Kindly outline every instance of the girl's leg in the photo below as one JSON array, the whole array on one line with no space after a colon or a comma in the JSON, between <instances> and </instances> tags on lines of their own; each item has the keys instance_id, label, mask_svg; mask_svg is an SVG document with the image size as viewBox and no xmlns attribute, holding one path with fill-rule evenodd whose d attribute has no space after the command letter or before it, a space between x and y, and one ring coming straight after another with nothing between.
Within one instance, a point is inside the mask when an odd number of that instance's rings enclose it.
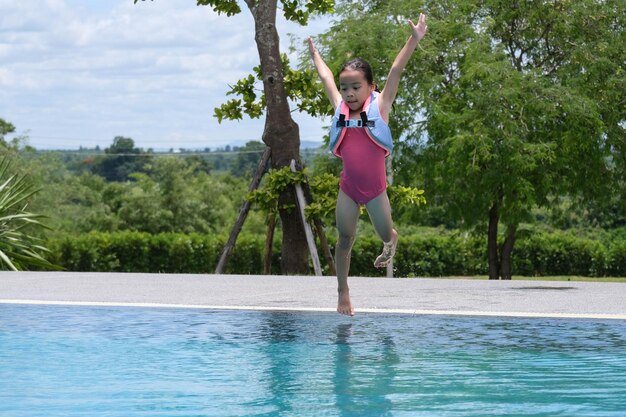
<instances>
[{"instance_id":1,"label":"girl's leg","mask_svg":"<svg viewBox=\"0 0 626 417\"><path fill-rule=\"evenodd\" d=\"M338 239L336 247L335 256L336 268L338 284L338 304L337 311L346 315L353 315L354 313L349 294L348 279L351 257L351 251L356 235L356 230L360 209L357 203L356 203L341 190L339 190L336 209L336 222L338 233Z\"/></svg>"},{"instance_id":2,"label":"girl's leg","mask_svg":"<svg viewBox=\"0 0 626 417\"><path fill-rule=\"evenodd\" d=\"M394 255L398 237L397 233L393 227L390 202L387 193L385 191L365 205L375 230L384 243L383 251L373 264L377 267L383 267L389 264Z\"/></svg>"}]
</instances>

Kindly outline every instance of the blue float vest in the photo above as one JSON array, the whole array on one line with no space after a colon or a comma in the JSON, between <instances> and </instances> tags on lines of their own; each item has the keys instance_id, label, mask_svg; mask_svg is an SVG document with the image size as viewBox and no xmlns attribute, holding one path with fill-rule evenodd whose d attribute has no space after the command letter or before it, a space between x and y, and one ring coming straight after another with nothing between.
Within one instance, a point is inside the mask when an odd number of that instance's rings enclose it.
<instances>
[{"instance_id":1,"label":"blue float vest","mask_svg":"<svg viewBox=\"0 0 626 417\"><path fill-rule=\"evenodd\" d=\"M393 143L390 129L387 123L382 119L378 105L378 99L379 93L374 91L365 102L361 114L361 119L349 119L350 110L347 104L343 100L338 106L332 119L329 148L335 156L341 157L339 149L341 143L345 135L345 128L365 128L369 138L380 147L385 150L385 157L389 155L393 148Z\"/></svg>"}]
</instances>

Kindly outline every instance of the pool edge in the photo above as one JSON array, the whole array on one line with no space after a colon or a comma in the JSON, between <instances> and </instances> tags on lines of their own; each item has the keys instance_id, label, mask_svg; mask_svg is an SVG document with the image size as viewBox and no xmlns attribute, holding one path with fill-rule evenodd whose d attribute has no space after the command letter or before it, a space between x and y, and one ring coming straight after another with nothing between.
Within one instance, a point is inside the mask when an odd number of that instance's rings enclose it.
<instances>
[{"instance_id":1,"label":"pool edge","mask_svg":"<svg viewBox=\"0 0 626 417\"><path fill-rule=\"evenodd\" d=\"M267 306L237 306L215 305L154 303L128 302L75 301L18 299L0 299L0 304L41 305L95 306L106 307L125 307L158 308L198 309L217 310L271 311L297 312L335 312L334 308ZM621 320L626 320L626 315L616 314L588 313L529 312L493 311L449 310L398 309L374 308L356 309L356 313L387 314L467 316L490 317L544 318L582 319Z\"/></svg>"}]
</instances>

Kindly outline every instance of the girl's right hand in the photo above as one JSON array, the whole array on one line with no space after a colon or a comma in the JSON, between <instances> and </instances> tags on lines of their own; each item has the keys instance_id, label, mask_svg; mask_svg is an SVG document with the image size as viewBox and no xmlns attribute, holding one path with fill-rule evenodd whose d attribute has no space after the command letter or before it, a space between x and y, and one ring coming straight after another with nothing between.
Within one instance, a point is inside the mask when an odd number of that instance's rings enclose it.
<instances>
[{"instance_id":1,"label":"girl's right hand","mask_svg":"<svg viewBox=\"0 0 626 417\"><path fill-rule=\"evenodd\" d=\"M417 39L418 43L424 37L427 31L427 26L425 20L425 15L421 13L420 14L417 25L416 25L410 20L409 19L409 24L411 28L412 32L412 36Z\"/></svg>"}]
</instances>

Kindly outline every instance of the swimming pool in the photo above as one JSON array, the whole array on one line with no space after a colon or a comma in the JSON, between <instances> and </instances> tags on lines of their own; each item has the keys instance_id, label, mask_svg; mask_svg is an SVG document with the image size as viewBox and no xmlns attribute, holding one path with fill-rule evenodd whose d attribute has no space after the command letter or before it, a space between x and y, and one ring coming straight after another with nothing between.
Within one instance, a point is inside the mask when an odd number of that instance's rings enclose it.
<instances>
[{"instance_id":1,"label":"swimming pool","mask_svg":"<svg viewBox=\"0 0 626 417\"><path fill-rule=\"evenodd\" d=\"M533 319L363 314L350 318L328 313L316 313L150 308L18 305L0 305L0 415L13 417L48 416L422 416L624 416L626 412L626 322L617 320Z\"/></svg>"}]
</instances>

